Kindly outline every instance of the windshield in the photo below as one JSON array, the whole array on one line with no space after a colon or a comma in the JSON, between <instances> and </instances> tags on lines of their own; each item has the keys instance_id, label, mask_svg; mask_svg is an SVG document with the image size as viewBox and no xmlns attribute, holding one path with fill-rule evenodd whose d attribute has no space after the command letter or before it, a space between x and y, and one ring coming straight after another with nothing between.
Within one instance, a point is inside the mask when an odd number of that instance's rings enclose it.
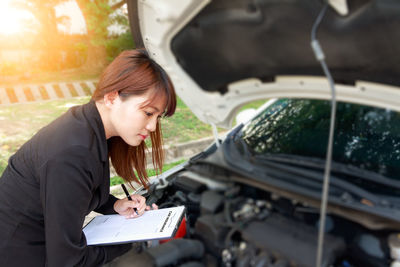
<instances>
[{"instance_id":1,"label":"windshield","mask_svg":"<svg viewBox=\"0 0 400 267\"><path fill-rule=\"evenodd\" d=\"M282 99L275 102L242 128L236 136L234 143L239 153L246 158L265 158L285 155L306 158L320 159L322 167L325 160L330 120L330 102L321 100L287 99ZM386 109L347 103L339 102L337 106L333 152L332 159L337 166L345 165L357 169L377 174L376 179L385 177L394 180L398 183L400 170L400 118L399 113ZM369 191L373 191L371 184L367 185Z\"/></svg>"}]
</instances>

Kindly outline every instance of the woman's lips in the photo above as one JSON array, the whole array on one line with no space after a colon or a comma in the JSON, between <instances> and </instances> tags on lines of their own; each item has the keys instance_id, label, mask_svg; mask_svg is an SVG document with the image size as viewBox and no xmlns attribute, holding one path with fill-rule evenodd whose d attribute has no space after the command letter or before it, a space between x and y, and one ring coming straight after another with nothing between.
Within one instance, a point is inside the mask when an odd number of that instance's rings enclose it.
<instances>
[{"instance_id":1,"label":"woman's lips","mask_svg":"<svg viewBox=\"0 0 400 267\"><path fill-rule=\"evenodd\" d=\"M145 140L148 136L149 135L145 135L139 134L139 136L143 139L141 140Z\"/></svg>"}]
</instances>

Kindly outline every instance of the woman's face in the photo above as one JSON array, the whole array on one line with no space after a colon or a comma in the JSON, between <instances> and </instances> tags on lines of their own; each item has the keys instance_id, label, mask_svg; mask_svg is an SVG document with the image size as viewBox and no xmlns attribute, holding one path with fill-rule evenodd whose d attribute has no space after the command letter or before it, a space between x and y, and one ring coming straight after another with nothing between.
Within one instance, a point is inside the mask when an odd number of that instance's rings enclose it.
<instances>
[{"instance_id":1,"label":"woman's face","mask_svg":"<svg viewBox=\"0 0 400 267\"><path fill-rule=\"evenodd\" d=\"M148 106L142 107L142 104L148 101L152 90L148 90L144 95L139 96L133 95L122 99L122 97L116 94L114 99L110 107L109 112L110 129L106 130L107 138L114 136L119 136L128 144L132 146L137 146L148 137L150 133L156 130L156 125L158 120L164 111L165 105L165 97L161 97Z\"/></svg>"}]
</instances>

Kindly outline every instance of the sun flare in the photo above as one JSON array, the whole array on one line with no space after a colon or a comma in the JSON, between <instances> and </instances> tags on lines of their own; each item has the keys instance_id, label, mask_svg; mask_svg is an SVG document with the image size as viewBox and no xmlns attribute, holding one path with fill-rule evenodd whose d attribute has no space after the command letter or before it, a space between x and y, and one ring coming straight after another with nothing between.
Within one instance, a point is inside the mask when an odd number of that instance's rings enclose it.
<instances>
[{"instance_id":1,"label":"sun flare","mask_svg":"<svg viewBox=\"0 0 400 267\"><path fill-rule=\"evenodd\" d=\"M21 33L24 29L23 21L31 17L30 13L26 11L17 9L11 6L11 0L0 0L0 34L7 35L11 35Z\"/></svg>"}]
</instances>

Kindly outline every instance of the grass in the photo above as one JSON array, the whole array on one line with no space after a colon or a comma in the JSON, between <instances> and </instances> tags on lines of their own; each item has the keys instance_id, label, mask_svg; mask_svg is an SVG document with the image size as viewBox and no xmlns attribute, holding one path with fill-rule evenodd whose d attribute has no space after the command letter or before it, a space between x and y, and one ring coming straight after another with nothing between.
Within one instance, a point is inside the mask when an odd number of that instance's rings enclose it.
<instances>
[{"instance_id":1,"label":"grass","mask_svg":"<svg viewBox=\"0 0 400 267\"><path fill-rule=\"evenodd\" d=\"M19 147L33 136L38 130L52 121L63 113L71 106L86 103L89 99L89 97L82 97L73 99L21 104L5 106L0 105L0 174L3 172L7 164L8 159Z\"/></svg>"},{"instance_id":2,"label":"grass","mask_svg":"<svg viewBox=\"0 0 400 267\"><path fill-rule=\"evenodd\" d=\"M164 172L184 162L185 160L183 159L172 163L166 164L164 164L162 171ZM117 176L113 176L115 177L111 177L110 182L110 186L112 186L124 183L124 181L121 177ZM156 173L154 169L149 169L148 171L147 169L148 176L151 177L156 175Z\"/></svg>"},{"instance_id":3,"label":"grass","mask_svg":"<svg viewBox=\"0 0 400 267\"><path fill-rule=\"evenodd\" d=\"M256 109L258 108L266 102L268 100L256 100L258 101L254 101L249 103L245 105L240 108L239 112L244 110L247 109L252 109L250 108Z\"/></svg>"},{"instance_id":4,"label":"grass","mask_svg":"<svg viewBox=\"0 0 400 267\"><path fill-rule=\"evenodd\" d=\"M208 136L212 136L212 129L210 125L203 123L199 120L197 118L183 102L183 101L178 98L176 112L172 117L162 119L162 126L164 139L166 144L180 143L198 139Z\"/></svg>"}]
</instances>

